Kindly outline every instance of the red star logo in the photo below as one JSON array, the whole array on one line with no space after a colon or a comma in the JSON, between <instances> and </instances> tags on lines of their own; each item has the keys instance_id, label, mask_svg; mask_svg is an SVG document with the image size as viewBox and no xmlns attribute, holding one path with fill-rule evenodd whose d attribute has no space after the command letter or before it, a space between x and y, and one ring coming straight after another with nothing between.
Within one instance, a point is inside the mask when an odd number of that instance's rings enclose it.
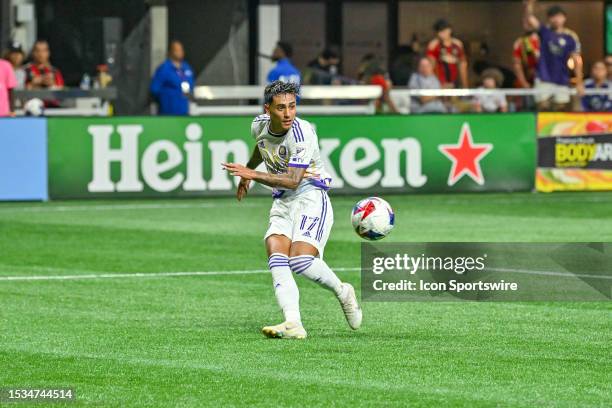
<instances>
[{"instance_id":1,"label":"red star logo","mask_svg":"<svg viewBox=\"0 0 612 408\"><path fill-rule=\"evenodd\" d=\"M489 143L475 144L472 139L471 131L468 123L464 123L461 132L457 145L452 145L446 144L438 146L438 149L453 163L448 178L448 185L453 186L466 174L479 185L483 185L485 180L480 167L480 160L486 156L493 148L493 145Z\"/></svg>"}]
</instances>

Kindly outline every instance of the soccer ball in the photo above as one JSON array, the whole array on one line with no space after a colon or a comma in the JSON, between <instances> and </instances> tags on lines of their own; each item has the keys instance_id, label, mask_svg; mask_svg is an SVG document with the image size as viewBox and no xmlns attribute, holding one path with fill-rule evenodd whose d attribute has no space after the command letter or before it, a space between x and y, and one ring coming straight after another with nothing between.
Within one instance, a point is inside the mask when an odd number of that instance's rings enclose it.
<instances>
[{"instance_id":1,"label":"soccer ball","mask_svg":"<svg viewBox=\"0 0 612 408\"><path fill-rule=\"evenodd\" d=\"M26 116L42 116L44 113L44 103L41 99L37 98L34 98L27 101L24 106L24 111Z\"/></svg>"},{"instance_id":2,"label":"soccer ball","mask_svg":"<svg viewBox=\"0 0 612 408\"><path fill-rule=\"evenodd\" d=\"M352 225L358 235L363 238L369 240L378 240L384 238L390 233L394 226L395 215L390 205L384 200L378 197L369 197L358 202L353 208L351 217Z\"/></svg>"}]
</instances>

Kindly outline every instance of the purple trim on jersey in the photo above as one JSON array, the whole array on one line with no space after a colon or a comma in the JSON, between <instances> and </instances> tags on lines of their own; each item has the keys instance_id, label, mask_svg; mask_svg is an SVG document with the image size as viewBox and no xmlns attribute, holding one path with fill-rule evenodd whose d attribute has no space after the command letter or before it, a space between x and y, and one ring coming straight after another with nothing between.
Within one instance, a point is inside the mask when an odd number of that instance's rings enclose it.
<instances>
[{"instance_id":1,"label":"purple trim on jersey","mask_svg":"<svg viewBox=\"0 0 612 408\"><path fill-rule=\"evenodd\" d=\"M303 133L299 124L296 119L295 121L294 119L292 126L293 131L294 139L296 142L304 141Z\"/></svg>"},{"instance_id":2,"label":"purple trim on jersey","mask_svg":"<svg viewBox=\"0 0 612 408\"><path fill-rule=\"evenodd\" d=\"M303 130L302 132L301 126L297 120L295 122L297 126L298 131L300 135L300 141L304 142L304 137Z\"/></svg>"},{"instance_id":3,"label":"purple trim on jersey","mask_svg":"<svg viewBox=\"0 0 612 408\"><path fill-rule=\"evenodd\" d=\"M310 166L307 164L300 164L290 163L289 162L288 167L304 168L308 168Z\"/></svg>"},{"instance_id":4,"label":"purple trim on jersey","mask_svg":"<svg viewBox=\"0 0 612 408\"><path fill-rule=\"evenodd\" d=\"M279 190L275 189L272 191L272 195L273 199L281 198L284 195L285 191L286 190Z\"/></svg>"},{"instance_id":5,"label":"purple trim on jersey","mask_svg":"<svg viewBox=\"0 0 612 408\"><path fill-rule=\"evenodd\" d=\"M304 215L301 223L300 230L303 230L304 227L307 219L306 215L305 217Z\"/></svg>"},{"instance_id":6,"label":"purple trim on jersey","mask_svg":"<svg viewBox=\"0 0 612 408\"><path fill-rule=\"evenodd\" d=\"M327 210L327 206L326 193L323 191L321 192L322 196L322 211L321 215L318 229L316 234L315 237L318 241L320 241L322 237L323 229L324 224Z\"/></svg>"},{"instance_id":7,"label":"purple trim on jersey","mask_svg":"<svg viewBox=\"0 0 612 408\"><path fill-rule=\"evenodd\" d=\"M316 187L321 189L327 191L330 189L330 185L325 182L328 180L331 185L331 178L326 178L324 179L310 179L309 183Z\"/></svg>"}]
</instances>

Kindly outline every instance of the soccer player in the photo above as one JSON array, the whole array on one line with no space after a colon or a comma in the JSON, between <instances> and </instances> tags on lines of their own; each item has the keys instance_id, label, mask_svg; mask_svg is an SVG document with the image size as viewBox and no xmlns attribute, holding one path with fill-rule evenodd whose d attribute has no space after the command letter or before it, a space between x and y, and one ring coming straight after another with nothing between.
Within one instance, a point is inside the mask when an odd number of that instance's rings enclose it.
<instances>
[{"instance_id":1,"label":"soccer player","mask_svg":"<svg viewBox=\"0 0 612 408\"><path fill-rule=\"evenodd\" d=\"M350 327L355 330L361 326L362 314L352 285L342 282L323 260L324 248L333 224L333 211L327 192L331 180L325 171L319 150L317 135L309 122L296 117L296 98L299 93L299 84L277 80L266 86L264 94L266 113L256 117L251 124L251 134L257 144L246 166L234 163L222 163L231 175L241 177L237 190L237 200L242 200L247 194L251 180L273 187L273 198L269 226L264 238L276 297L285 319L281 324L263 327L262 331L265 336L275 338L289 338L304 339L307 334L301 322L299 306L299 292L292 273L303 276L316 282L336 295ZM261 172L254 170L263 161L268 172Z\"/></svg>"}]
</instances>

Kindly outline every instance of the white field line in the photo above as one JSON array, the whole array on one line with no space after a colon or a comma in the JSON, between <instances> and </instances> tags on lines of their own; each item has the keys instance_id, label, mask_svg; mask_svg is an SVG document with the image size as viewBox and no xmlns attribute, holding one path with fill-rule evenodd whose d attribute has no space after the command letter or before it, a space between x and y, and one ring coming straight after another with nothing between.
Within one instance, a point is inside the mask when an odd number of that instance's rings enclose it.
<instances>
[{"instance_id":1,"label":"white field line","mask_svg":"<svg viewBox=\"0 0 612 408\"><path fill-rule=\"evenodd\" d=\"M107 279L132 278L147 278L164 277L187 276L211 276L226 275L249 274L259 274L270 273L269 269L260 269L256 270L212 271L171 272L141 273L109 273L93 274L71 275L48 275L30 276L26 275L20 276L0 276L0 281L38 281L61 280ZM355 266L351 268L334 268L334 271L344 272L351 271L358 271L362 269Z\"/></svg>"},{"instance_id":2,"label":"white field line","mask_svg":"<svg viewBox=\"0 0 612 408\"><path fill-rule=\"evenodd\" d=\"M60 212L83 211L104 211L127 210L165 209L205 208L221 207L222 203L208 202L206 203L186 203L182 204L178 203L158 204L110 204L88 205L47 206L43 205L39 206L30 206L18 207L14 206L8 207L4 207L0 206L0 214L4 212ZM246 204L246 206L252 207L254 204ZM239 206L245 206L244 203Z\"/></svg>"},{"instance_id":3,"label":"white field line","mask_svg":"<svg viewBox=\"0 0 612 408\"><path fill-rule=\"evenodd\" d=\"M111 279L134 278L149 278L168 277L191 276L212 276L227 275L250 274L261 274L270 273L268 269L257 269L255 270L211 271L168 272L140 273L96 273L76 275L37 275L7 276L0 276L0 281L40 281L63 280ZM522 269L488 268L487 270L498 272L504 272L534 275L587 278L598 279L612 280L612 276L604 276L584 274L577 274L548 271L542 271ZM332 269L339 272L352 272L362 270L358 267L341 267Z\"/></svg>"}]
</instances>

